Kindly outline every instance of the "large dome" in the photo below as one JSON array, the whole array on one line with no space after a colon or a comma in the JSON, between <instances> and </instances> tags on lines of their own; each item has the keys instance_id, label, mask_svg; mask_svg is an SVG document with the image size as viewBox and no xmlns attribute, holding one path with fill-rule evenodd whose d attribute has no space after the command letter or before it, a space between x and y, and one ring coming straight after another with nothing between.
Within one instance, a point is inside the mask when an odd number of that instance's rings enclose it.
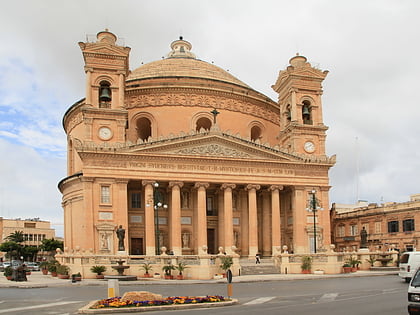
<instances>
[{"instance_id":1,"label":"large dome","mask_svg":"<svg viewBox=\"0 0 420 315\"><path fill-rule=\"evenodd\" d=\"M182 77L206 79L220 81L241 86L242 87L250 89L250 87L226 71L210 63L197 59L194 54L190 51L192 45L181 38L175 41L171 45L172 51L168 54L167 58L149 63L141 66L131 72L127 79L129 81L154 78L171 77Z\"/></svg>"}]
</instances>

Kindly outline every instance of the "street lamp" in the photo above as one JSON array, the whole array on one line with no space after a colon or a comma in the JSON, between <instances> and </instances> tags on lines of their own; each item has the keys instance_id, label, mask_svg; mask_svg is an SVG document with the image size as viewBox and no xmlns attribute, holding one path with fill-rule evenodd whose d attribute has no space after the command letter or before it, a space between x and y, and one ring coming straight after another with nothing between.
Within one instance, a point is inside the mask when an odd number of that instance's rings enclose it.
<instances>
[{"instance_id":1,"label":"street lamp","mask_svg":"<svg viewBox=\"0 0 420 315\"><path fill-rule=\"evenodd\" d=\"M317 253L317 249L316 232L316 213L318 210L322 210L324 209L319 206L320 204L319 200L316 197L316 190L314 189L311 190L311 195L309 199L309 206L307 209L308 211L312 211L313 215L313 219L314 239L314 243L313 241L314 247L314 253Z\"/></svg>"},{"instance_id":2,"label":"street lamp","mask_svg":"<svg viewBox=\"0 0 420 315\"><path fill-rule=\"evenodd\" d=\"M154 209L156 213L155 215L156 231L156 241L155 239L156 247L156 255L160 255L160 240L159 219L159 208L162 208L167 209L168 207L167 205L162 203L163 199L161 194L158 189L159 185L156 181L153 185L154 189L153 195L153 199Z\"/></svg>"}]
</instances>

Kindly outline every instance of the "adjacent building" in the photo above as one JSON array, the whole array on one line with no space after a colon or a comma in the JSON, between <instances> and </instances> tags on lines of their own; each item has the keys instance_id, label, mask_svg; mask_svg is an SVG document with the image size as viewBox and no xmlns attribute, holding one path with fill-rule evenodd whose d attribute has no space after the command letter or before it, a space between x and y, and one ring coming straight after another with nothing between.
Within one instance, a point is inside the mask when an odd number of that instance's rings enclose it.
<instances>
[{"instance_id":1,"label":"adjacent building","mask_svg":"<svg viewBox=\"0 0 420 315\"><path fill-rule=\"evenodd\" d=\"M42 240L55 238L55 230L51 228L49 221L43 221L38 218L26 219L6 219L0 216L0 227L1 243L10 235L18 231L22 231L25 241L25 245L30 245L37 246L41 245ZM5 253L0 252L0 255L4 255Z\"/></svg>"},{"instance_id":2,"label":"adjacent building","mask_svg":"<svg viewBox=\"0 0 420 315\"><path fill-rule=\"evenodd\" d=\"M326 129L322 112L322 83L328 72L314 68L304 56L295 55L286 69L280 71L273 88L278 94L278 100L274 101L215 65L198 59L192 51L192 44L182 38L172 42L166 58L129 70L129 48L118 45L117 37L109 31L98 32L96 41L79 43L85 63L86 91L84 97L69 108L63 118L68 150L67 175L58 185L63 196L65 252L84 251L98 255L113 255L120 254L153 256L164 251L176 255L202 255L224 253L253 258L258 253L264 256L275 256L287 245L289 252L302 253L317 252L328 250L330 243L330 211L311 212L311 200L316 199L316 207L328 208L330 187L328 172L335 162L335 156L330 157L325 154ZM124 230L123 247L119 247L116 231L120 226Z\"/></svg>"},{"instance_id":3,"label":"adjacent building","mask_svg":"<svg viewBox=\"0 0 420 315\"><path fill-rule=\"evenodd\" d=\"M371 251L386 251L392 249L397 249L401 251L411 251L420 248L420 194L410 195L410 201L401 203L389 202L382 204L369 204L366 202L362 202L356 205L333 204L331 213L332 219L333 243L335 243L338 251L358 251L360 243L360 233L363 228L367 231L368 237L368 246Z\"/></svg>"}]
</instances>

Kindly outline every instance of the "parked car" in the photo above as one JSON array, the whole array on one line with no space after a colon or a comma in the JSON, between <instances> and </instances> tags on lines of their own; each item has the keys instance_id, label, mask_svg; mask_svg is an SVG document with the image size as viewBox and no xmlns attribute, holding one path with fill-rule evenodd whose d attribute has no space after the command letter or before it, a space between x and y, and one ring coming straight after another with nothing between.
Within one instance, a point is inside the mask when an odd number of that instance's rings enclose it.
<instances>
[{"instance_id":1,"label":"parked car","mask_svg":"<svg viewBox=\"0 0 420 315\"><path fill-rule=\"evenodd\" d=\"M408 288L408 311L409 315L420 314L420 269L418 269L414 276L413 276Z\"/></svg>"},{"instance_id":2,"label":"parked car","mask_svg":"<svg viewBox=\"0 0 420 315\"><path fill-rule=\"evenodd\" d=\"M33 262L30 262L26 263L27 268L32 271L40 271L40 268L38 264Z\"/></svg>"},{"instance_id":3,"label":"parked car","mask_svg":"<svg viewBox=\"0 0 420 315\"><path fill-rule=\"evenodd\" d=\"M11 265L11 263L7 261L0 263L0 271L4 271L5 268Z\"/></svg>"},{"instance_id":4,"label":"parked car","mask_svg":"<svg viewBox=\"0 0 420 315\"><path fill-rule=\"evenodd\" d=\"M417 270L420 266L420 251L413 251L411 252L406 252L401 255L399 263L399 276L403 279L408 283L411 279Z\"/></svg>"}]
</instances>

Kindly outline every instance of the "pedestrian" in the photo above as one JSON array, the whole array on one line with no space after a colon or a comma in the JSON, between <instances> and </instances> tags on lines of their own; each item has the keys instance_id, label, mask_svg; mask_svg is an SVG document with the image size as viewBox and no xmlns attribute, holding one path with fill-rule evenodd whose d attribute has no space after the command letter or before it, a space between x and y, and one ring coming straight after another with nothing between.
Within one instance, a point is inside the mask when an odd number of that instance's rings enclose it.
<instances>
[{"instance_id":1,"label":"pedestrian","mask_svg":"<svg viewBox=\"0 0 420 315\"><path fill-rule=\"evenodd\" d=\"M256 264L260 264L260 256L257 252L256 257Z\"/></svg>"}]
</instances>

